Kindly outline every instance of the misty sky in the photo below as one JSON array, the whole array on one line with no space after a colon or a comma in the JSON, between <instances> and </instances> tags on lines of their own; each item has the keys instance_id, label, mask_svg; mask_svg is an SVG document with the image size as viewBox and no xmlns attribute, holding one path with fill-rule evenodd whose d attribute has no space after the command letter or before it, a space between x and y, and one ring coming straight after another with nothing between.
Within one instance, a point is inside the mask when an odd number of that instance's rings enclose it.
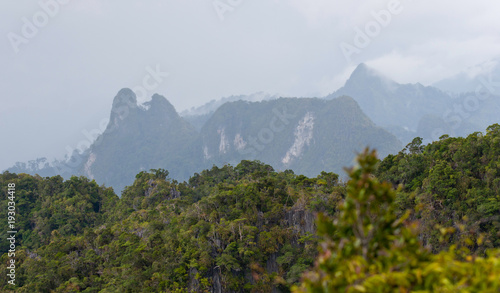
<instances>
[{"instance_id":1,"label":"misty sky","mask_svg":"<svg viewBox=\"0 0 500 293\"><path fill-rule=\"evenodd\" d=\"M108 117L113 97L123 87L146 87L147 97L156 92L166 97L179 111L233 94L248 94L260 91L287 96L320 97L332 92L342 85L357 64L363 62L401 83L420 82L426 85L455 74L469 67L500 55L500 2L490 0L466 1L386 0L382 1L284 0L151 0L147 1L109 0L43 0L39 1L0 1L0 84L1 88L0 127L1 144L0 171L19 161L25 161L43 156L60 158L87 138L83 134L100 128L99 124ZM384 23L371 31L372 37L347 60L341 49L341 44L353 45L357 29L363 30L377 18ZM150 71L163 72L152 79ZM40 3L44 3L51 15L44 11Z\"/></svg>"}]
</instances>

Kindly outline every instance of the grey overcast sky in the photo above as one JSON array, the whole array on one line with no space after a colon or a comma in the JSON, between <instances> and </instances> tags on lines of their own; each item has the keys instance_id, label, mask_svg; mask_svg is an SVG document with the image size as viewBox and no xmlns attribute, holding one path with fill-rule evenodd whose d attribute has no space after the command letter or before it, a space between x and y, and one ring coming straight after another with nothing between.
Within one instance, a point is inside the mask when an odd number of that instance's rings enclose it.
<instances>
[{"instance_id":1,"label":"grey overcast sky","mask_svg":"<svg viewBox=\"0 0 500 293\"><path fill-rule=\"evenodd\" d=\"M61 158L68 152L87 140L85 133L94 132L109 115L113 97L123 87L146 89L139 95L142 102L156 92L166 97L179 111L233 94L248 94L260 91L287 96L324 96L340 87L357 64L363 62L401 83L412 82L431 83L459 72L468 67L499 56L500 50L500 2L492 0L465 1L461 0L373 0L369 1L351 0L150 0L146 1L118 0L42 0L38 1L0 1L0 80L1 90L0 125L1 149L0 170L5 169L17 161L25 161L39 157Z\"/></svg>"}]
</instances>

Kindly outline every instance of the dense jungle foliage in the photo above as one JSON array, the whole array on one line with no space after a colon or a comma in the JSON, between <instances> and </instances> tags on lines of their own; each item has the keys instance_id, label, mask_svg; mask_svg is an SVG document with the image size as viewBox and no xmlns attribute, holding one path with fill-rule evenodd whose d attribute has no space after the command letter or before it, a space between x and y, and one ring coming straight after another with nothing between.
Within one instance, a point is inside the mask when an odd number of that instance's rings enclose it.
<instances>
[{"instance_id":1,"label":"dense jungle foliage","mask_svg":"<svg viewBox=\"0 0 500 293\"><path fill-rule=\"evenodd\" d=\"M135 182L125 189L120 199L112 190L83 177L63 181L59 176L47 178L6 172L0 175L1 192L0 213L7 216L8 183L16 184L16 286L9 285L6 273L0 275L0 291L5 292L288 292L413 292L498 292L500 284L500 209L500 125L491 125L484 134L474 133L465 138L444 137L426 146L417 138L398 154L380 161L369 151L359 155L358 166L348 171L350 180L344 184L336 174L324 172L313 179L289 171L277 172L270 166L257 161L243 161L236 166L213 167L191 177L189 181L181 183L169 178L167 170L157 169L137 174ZM1 261L7 268L9 244L6 233L0 240ZM0 224L1 231L9 231L6 217Z\"/></svg>"}]
</instances>

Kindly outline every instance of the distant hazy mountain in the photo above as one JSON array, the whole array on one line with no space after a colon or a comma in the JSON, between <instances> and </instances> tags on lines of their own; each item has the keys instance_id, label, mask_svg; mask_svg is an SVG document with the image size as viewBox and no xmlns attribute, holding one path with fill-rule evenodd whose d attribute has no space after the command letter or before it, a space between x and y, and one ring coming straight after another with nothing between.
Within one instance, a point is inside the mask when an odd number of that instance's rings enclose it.
<instances>
[{"instance_id":1,"label":"distant hazy mountain","mask_svg":"<svg viewBox=\"0 0 500 293\"><path fill-rule=\"evenodd\" d=\"M491 124L500 122L498 116L500 105L500 98L492 93L487 93L487 98L479 97L474 93L464 93L451 95L433 86L424 86L420 84L400 84L382 75L364 64L360 64L354 71L343 87L325 98L330 99L344 95L353 97L370 119L395 135L405 144L411 141L414 137L419 136L428 141L437 140L441 135L446 134L453 136L463 136L475 131L481 131Z\"/></svg>"},{"instance_id":2,"label":"distant hazy mountain","mask_svg":"<svg viewBox=\"0 0 500 293\"><path fill-rule=\"evenodd\" d=\"M390 153L397 153L401 148L401 144L396 137L373 123L362 111L352 98L344 97L330 100L302 98L286 98L257 102L240 101L226 103L217 109L199 131L177 113L172 105L163 96L155 95L149 103L138 106L135 95L130 89L122 89L114 99L109 124L104 132L84 154L73 154L71 169L65 169L67 175L84 175L108 186L113 186L118 193L126 185L132 182L139 171L161 168L169 170L171 178L185 180L195 173L216 164L231 163L235 164L244 159L259 160L272 165L279 170L292 169L295 173L313 176L325 171L342 172L342 168L352 164L355 154L367 146L377 148L382 157ZM29 168L23 169L27 165L18 164L16 169L9 169L16 172L39 173L38 165L53 172L66 166L62 161L55 168L43 161L33 161Z\"/></svg>"},{"instance_id":3,"label":"distant hazy mountain","mask_svg":"<svg viewBox=\"0 0 500 293\"><path fill-rule=\"evenodd\" d=\"M500 59L493 59L468 68L464 71L457 74L451 77L444 79L433 84L436 87L446 92L453 94L458 94L468 92L475 92L478 86L482 85L490 79L500 83Z\"/></svg>"},{"instance_id":4,"label":"distant hazy mountain","mask_svg":"<svg viewBox=\"0 0 500 293\"><path fill-rule=\"evenodd\" d=\"M17 162L15 165L8 169L9 172L14 173L18 173L37 174L43 177L49 177L57 175L58 173L56 168L54 168L54 165L62 163L58 161L51 162L46 159L48 158L42 157L37 159L26 162Z\"/></svg>"},{"instance_id":5,"label":"distant hazy mountain","mask_svg":"<svg viewBox=\"0 0 500 293\"><path fill-rule=\"evenodd\" d=\"M436 88L432 87L425 87L419 83L415 84L400 84L387 78L364 64L360 64L354 71L343 87L326 98L333 98L344 95L352 96L359 104L362 110L378 125L385 127L399 127L416 133L420 119L425 115L430 114L440 115L451 99L447 94Z\"/></svg>"}]
</instances>

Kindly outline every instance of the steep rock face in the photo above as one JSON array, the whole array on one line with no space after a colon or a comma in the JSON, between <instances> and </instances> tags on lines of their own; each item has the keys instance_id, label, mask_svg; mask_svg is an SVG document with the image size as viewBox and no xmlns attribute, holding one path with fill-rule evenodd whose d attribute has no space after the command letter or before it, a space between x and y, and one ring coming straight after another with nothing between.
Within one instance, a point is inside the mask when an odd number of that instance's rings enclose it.
<instances>
[{"instance_id":1,"label":"steep rock face","mask_svg":"<svg viewBox=\"0 0 500 293\"><path fill-rule=\"evenodd\" d=\"M172 105L162 96L154 95L151 101L139 108L135 95L130 89L122 89L114 99L109 123L106 130L91 147L89 155L84 165L84 174L91 176L100 182L104 182L116 188L118 193L125 186L125 182L132 182L138 172L155 168L164 168L169 170L173 177L188 177L188 170L182 167L183 161L188 155L191 146L197 135L196 130L179 116Z\"/></svg>"},{"instance_id":2,"label":"steep rock face","mask_svg":"<svg viewBox=\"0 0 500 293\"><path fill-rule=\"evenodd\" d=\"M395 136L378 127L365 116L353 98L342 97L334 100L284 98L256 103L250 103L242 101L225 104L214 113L201 130L198 146L199 152L203 153L204 167L228 163L235 164L244 159L256 159L270 164L279 170L292 169L297 173L314 176L324 171L342 172L342 167L351 165L356 153L368 146L377 148L382 156L399 151L402 146Z\"/></svg>"},{"instance_id":3,"label":"steep rock face","mask_svg":"<svg viewBox=\"0 0 500 293\"><path fill-rule=\"evenodd\" d=\"M316 219L316 215L310 211L305 209L294 209L288 212L287 212L283 221L283 225L290 226L294 228L298 232L302 235L309 233L315 233L316 229L315 224Z\"/></svg>"},{"instance_id":4,"label":"steep rock face","mask_svg":"<svg viewBox=\"0 0 500 293\"><path fill-rule=\"evenodd\" d=\"M280 226L285 227L292 227L294 235L302 236L308 233L312 234L316 232L316 227L315 223L317 216L317 214L306 208L297 206L285 213L285 217L280 221ZM225 293L234 293L247 292L241 288L238 290L233 290L224 286L220 266L215 266L210 269L207 275L205 275L211 282L210 292ZM278 258L282 255L279 251L278 252L270 253L265 263L265 267L263 267L268 275L275 273L279 273L280 267L278 263ZM251 284L255 286L256 282L251 270L247 268L243 270L231 272L234 277L243 277L246 284ZM192 268L189 273L189 290L196 292L199 290L199 282L196 278L197 270ZM226 246L221 244L221 240L217 239L213 245L212 253L215 258L220 255L218 251L223 250ZM303 247L305 245L294 240L293 245ZM271 292L279 293L280 291L277 286L274 286Z\"/></svg>"},{"instance_id":5,"label":"steep rock face","mask_svg":"<svg viewBox=\"0 0 500 293\"><path fill-rule=\"evenodd\" d=\"M295 137L294 142L281 161L283 165L287 166L291 164L294 159L299 158L304 151L305 147L309 146L313 138L314 122L314 114L311 112L307 112L303 118L299 121L294 133Z\"/></svg>"}]
</instances>

